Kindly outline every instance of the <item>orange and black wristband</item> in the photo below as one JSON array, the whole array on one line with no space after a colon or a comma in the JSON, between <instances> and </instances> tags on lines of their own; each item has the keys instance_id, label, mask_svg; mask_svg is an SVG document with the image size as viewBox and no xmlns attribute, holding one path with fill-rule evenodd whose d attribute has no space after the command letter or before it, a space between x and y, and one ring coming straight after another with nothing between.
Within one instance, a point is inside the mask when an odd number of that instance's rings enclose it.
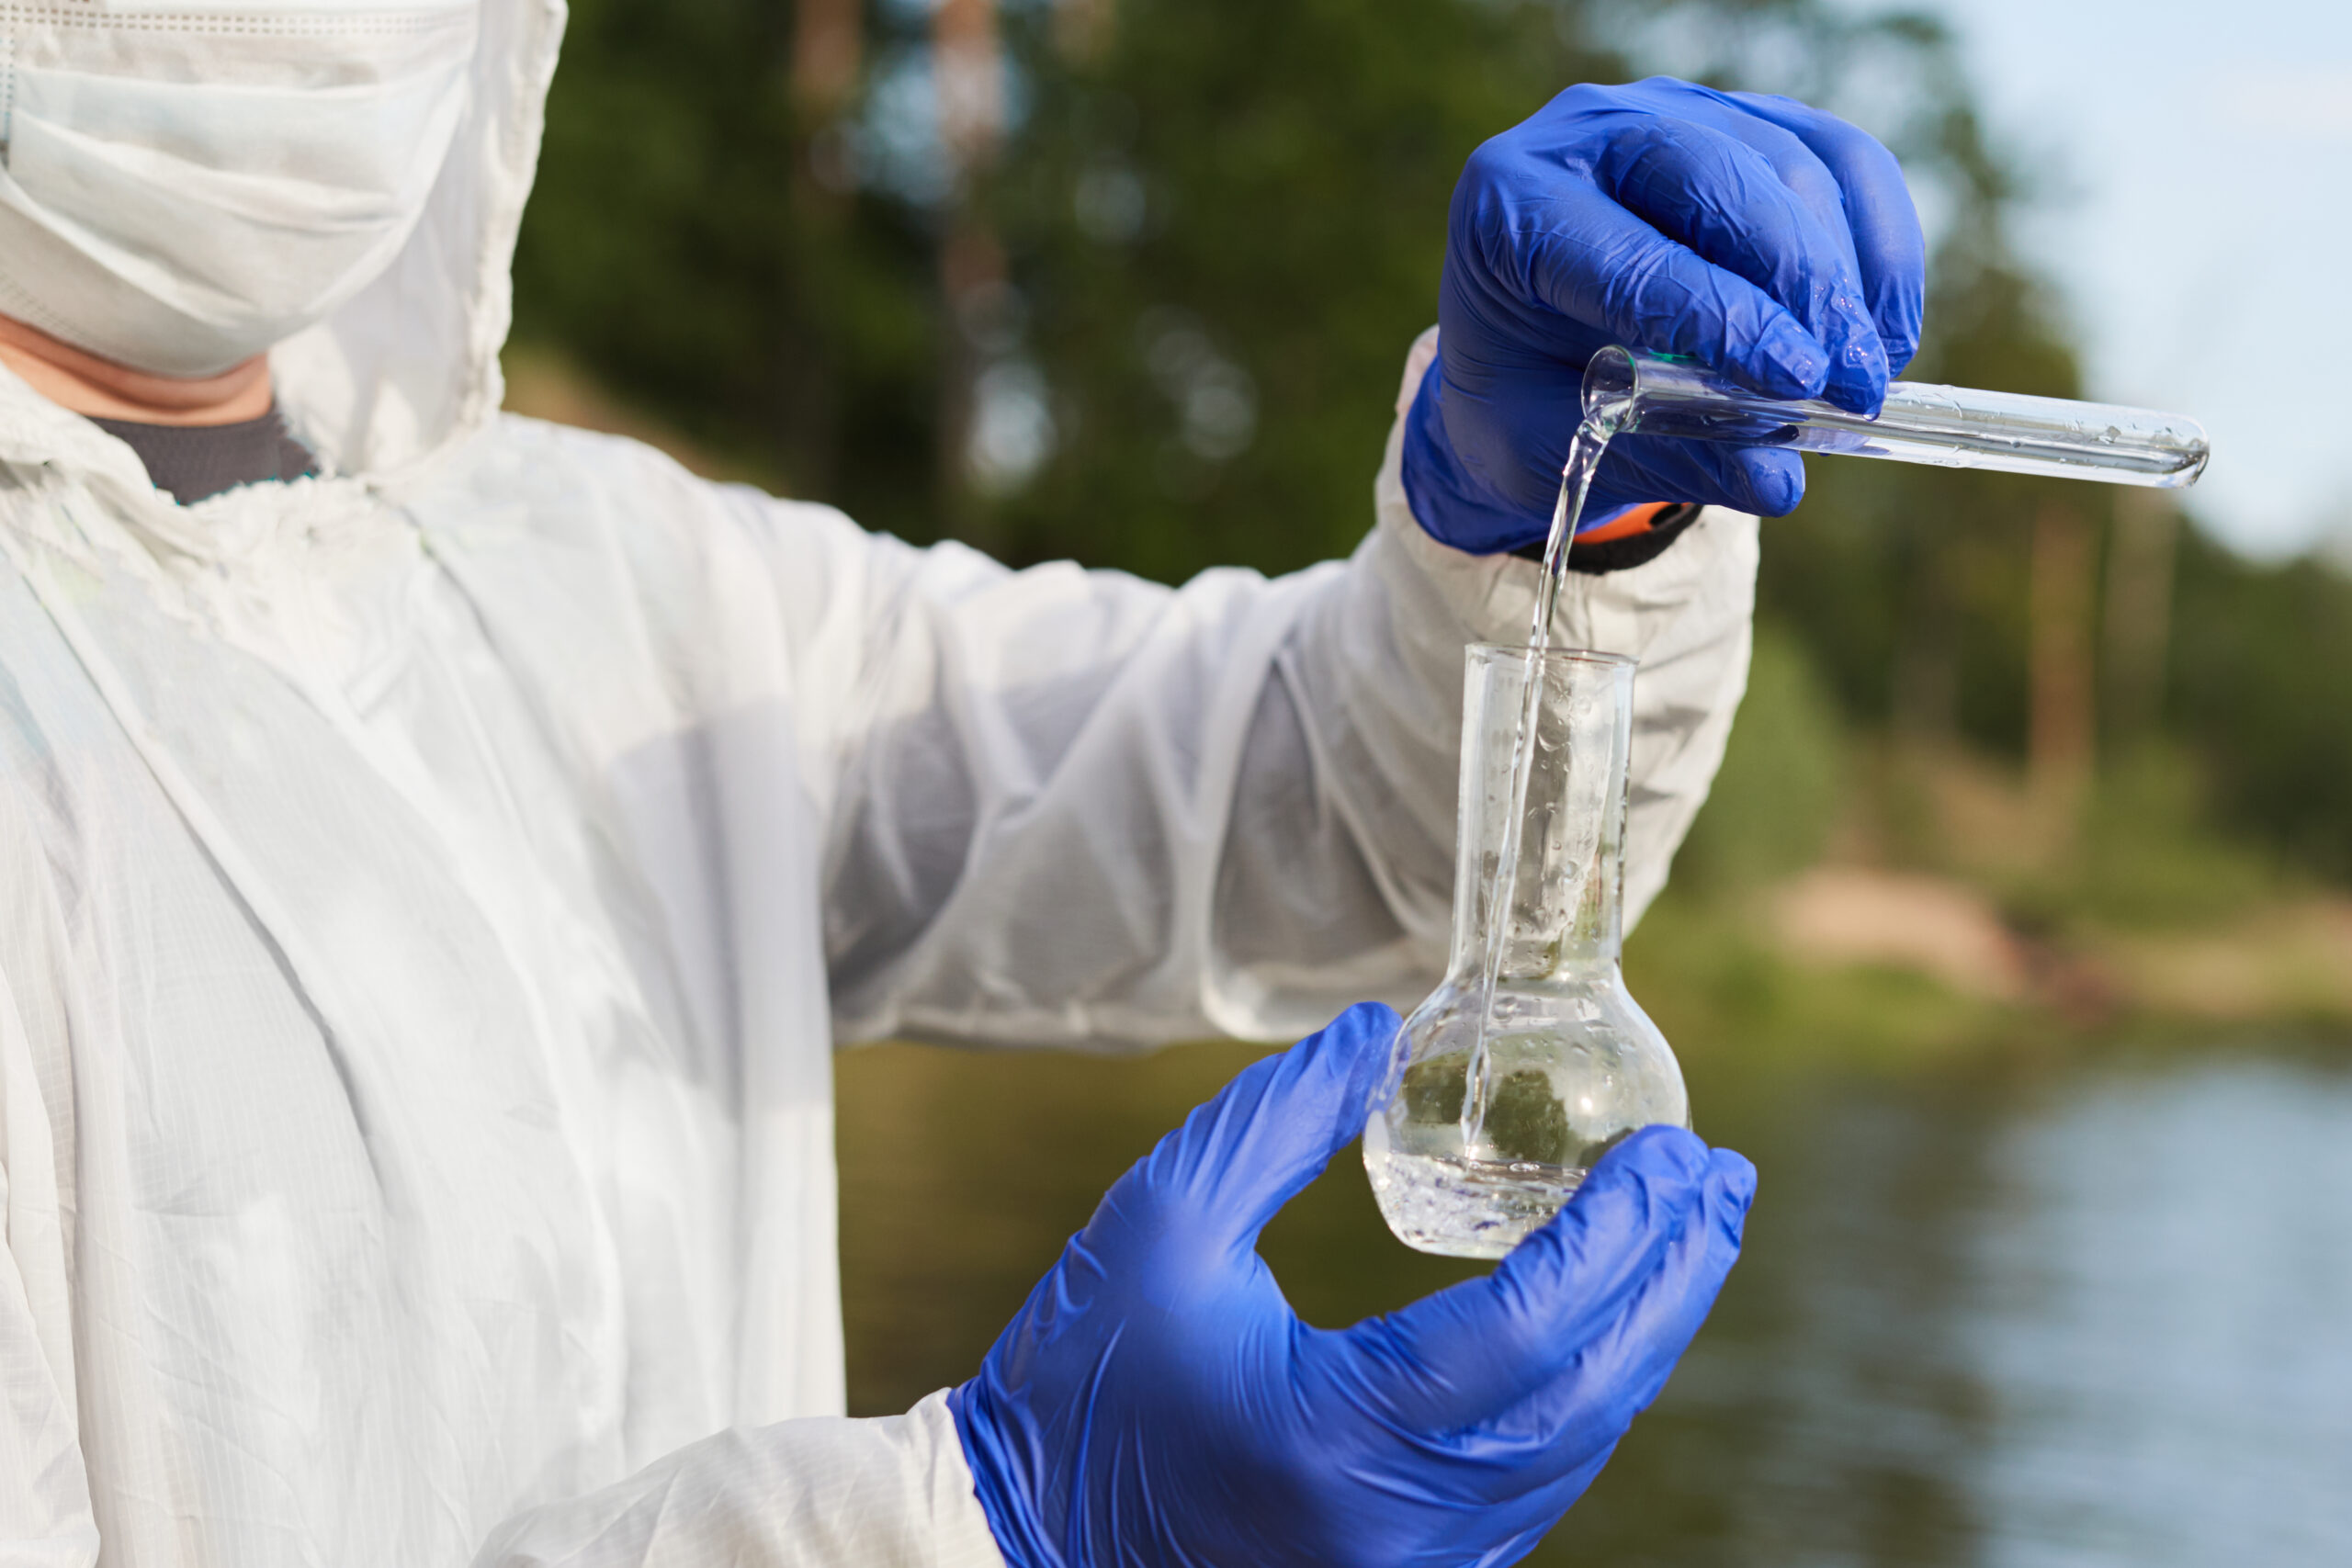
<instances>
[{"instance_id":1,"label":"orange and black wristband","mask_svg":"<svg viewBox=\"0 0 2352 1568\"><path fill-rule=\"evenodd\" d=\"M1589 574L1604 574L1644 565L1663 554L1697 518L1702 509L1696 504L1659 502L1637 505L1597 527L1579 533L1568 553L1567 569ZM1539 542L1512 552L1521 558L1540 562L1544 553Z\"/></svg>"}]
</instances>

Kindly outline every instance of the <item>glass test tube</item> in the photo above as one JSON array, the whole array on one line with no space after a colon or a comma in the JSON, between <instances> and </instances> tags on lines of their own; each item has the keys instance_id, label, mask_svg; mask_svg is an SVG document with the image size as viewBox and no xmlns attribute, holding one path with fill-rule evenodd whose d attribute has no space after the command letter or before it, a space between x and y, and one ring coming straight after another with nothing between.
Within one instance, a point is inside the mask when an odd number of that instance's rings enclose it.
<instances>
[{"instance_id":1,"label":"glass test tube","mask_svg":"<svg viewBox=\"0 0 2352 1568\"><path fill-rule=\"evenodd\" d=\"M1904 381L1890 383L1883 410L1874 417L1859 415L1820 400L1781 400L1757 394L1692 362L1610 347L1592 356L1583 381L1584 415L1618 434L1699 438L1875 457L1949 468L1974 468L2170 489L2190 486L2203 471L2211 448L2201 425L2186 416L2132 408Z\"/></svg>"}]
</instances>

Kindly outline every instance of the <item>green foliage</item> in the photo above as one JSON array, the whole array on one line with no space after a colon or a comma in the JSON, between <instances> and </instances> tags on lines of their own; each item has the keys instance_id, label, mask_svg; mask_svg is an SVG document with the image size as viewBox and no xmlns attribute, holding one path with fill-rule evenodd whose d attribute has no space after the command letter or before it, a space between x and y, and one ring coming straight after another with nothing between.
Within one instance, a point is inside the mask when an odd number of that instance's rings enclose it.
<instances>
[{"instance_id":1,"label":"green foliage","mask_svg":"<svg viewBox=\"0 0 2352 1568\"><path fill-rule=\"evenodd\" d=\"M1036 108L994 201L1023 297L1033 303L1032 348L1055 392L1062 447L1035 485L1001 503L994 542L1015 559L1074 556L1172 580L1220 563L1287 570L1349 549L1361 536L1406 348L1433 315L1448 198L1468 152L1572 80L1622 73L1622 62L1565 45L1545 6L1395 0L1373 12L1349 0L1268 6L1252 0L1122 0L1114 43L1094 66L1039 72ZM1255 412L1248 431L1202 426L1203 378L1222 366ZM1106 188L1139 196L1142 210L1124 222L1090 208L1089 197Z\"/></svg>"},{"instance_id":2,"label":"green foliage","mask_svg":"<svg viewBox=\"0 0 2352 1568\"><path fill-rule=\"evenodd\" d=\"M932 239L922 215L879 195L831 192L809 176L809 146L786 90L791 10L755 0L653 5L639 0L573 0L561 67L550 96L539 175L517 250L515 336L550 344L707 448L785 475L794 492L839 500L875 526L927 526L937 493L930 465L941 316L934 296Z\"/></svg>"},{"instance_id":3,"label":"green foliage","mask_svg":"<svg viewBox=\"0 0 2352 1568\"><path fill-rule=\"evenodd\" d=\"M1805 502L1792 517L1770 523L1758 592L1759 615L1804 640L1849 716L1870 727L1894 726L1939 741L1967 741L2000 753L2018 754L2025 740L2028 578L2032 519L2043 503L2105 509L2105 499L2067 482L1886 464L1813 460ZM2047 302L2009 256L1992 218L1984 230L1958 231L1933 260L1927 340L1906 376L1914 379L2065 397L2079 391L2077 368Z\"/></svg>"},{"instance_id":4,"label":"green foliage","mask_svg":"<svg viewBox=\"0 0 2352 1568\"><path fill-rule=\"evenodd\" d=\"M1360 536L1406 344L1432 318L1448 196L1465 154L1572 81L1666 70L1726 85L1791 92L1849 114L1894 145L1937 224L1927 335L1912 378L2064 395L2080 382L2063 319L2008 240L2010 218L2035 193L1987 135L1949 38L1921 17L1856 18L1830 0L1116 0L1101 47L1073 51L1043 0L1003 0L1012 118L993 170L967 189L944 177L905 109L926 99L923 6L893 0L865 6L865 74L848 106L829 118L791 98L792 7L740 0L576 0L517 264L517 329L707 450L915 540L956 532L1015 562L1063 556L1172 581L1222 563L1281 571L1348 550ZM1875 463L1815 462L1804 507L1766 527L1756 686L1724 777L1679 874L1686 886L1735 887L1774 874L1819 843L1838 782L1837 736L1882 733L2014 761L2026 744L2029 548L2036 512L2055 502L2103 522L2108 497L2082 487ZM2352 584L2312 562L2258 569L2197 543L2183 557L2167 723L2233 831L2313 874L2352 876ZM949 437L972 374L1010 373L1050 418L1050 443L1013 472L980 472ZM941 250L950 231L982 234L1007 283L956 316L943 304ZM2098 860L2084 863L2120 899L2174 900ZM2195 791L2146 819L2185 823Z\"/></svg>"},{"instance_id":5,"label":"green foliage","mask_svg":"<svg viewBox=\"0 0 2352 1568\"><path fill-rule=\"evenodd\" d=\"M921 54L922 7L867 7L868 95L834 123L814 123L789 97L790 10L744 0L578 0L549 110L543 171L518 254L518 337L551 344L702 445L785 474L796 492L838 502L867 524L926 539L952 527L1015 561L1061 556L1174 580L1216 563L1281 570L1347 550L1359 536L1406 344L1432 318L1447 198L1467 152L1568 84L1669 65L1718 81L1829 95L1849 80L1892 85L1880 125L1928 179L1989 211L1984 157L1942 35L1914 18L1853 23L1814 0L1395 0L1375 9L1332 0L1272 8L1238 0L1118 0L1105 47L1079 59L1057 41L1054 7L1012 0L1003 14L1016 116L992 176L966 194L1002 250L1011 290L959 326L940 303L938 255L956 187L908 166L901 88ZM978 483L941 434L956 376L991 361L1041 373L1055 440L1043 468L1012 485ZM1968 261L1962 292L1984 293L1988 264Z\"/></svg>"},{"instance_id":6,"label":"green foliage","mask_svg":"<svg viewBox=\"0 0 2352 1568\"><path fill-rule=\"evenodd\" d=\"M1783 624L1768 623L1758 630L1746 696L1709 801L1675 861L1673 878L1684 889L1711 893L1747 888L1810 865L1819 857L1841 812L1849 784L1840 717L1804 647Z\"/></svg>"},{"instance_id":7,"label":"green foliage","mask_svg":"<svg viewBox=\"0 0 2352 1568\"><path fill-rule=\"evenodd\" d=\"M2137 747L2107 766L2082 824L2080 864L2066 893L2066 912L2120 929L2208 927L2243 913L2279 886L2276 866L2243 835L2216 828L2210 786L2197 760L2175 745L2157 743Z\"/></svg>"},{"instance_id":8,"label":"green foliage","mask_svg":"<svg viewBox=\"0 0 2352 1568\"><path fill-rule=\"evenodd\" d=\"M2307 558L2269 566L2254 566L2199 538L2183 546L2172 653L2170 709L2175 728L2193 743L2211 772L2222 817L2240 835L2268 840L2295 871L2338 880L2352 877L2352 581L2331 563Z\"/></svg>"}]
</instances>

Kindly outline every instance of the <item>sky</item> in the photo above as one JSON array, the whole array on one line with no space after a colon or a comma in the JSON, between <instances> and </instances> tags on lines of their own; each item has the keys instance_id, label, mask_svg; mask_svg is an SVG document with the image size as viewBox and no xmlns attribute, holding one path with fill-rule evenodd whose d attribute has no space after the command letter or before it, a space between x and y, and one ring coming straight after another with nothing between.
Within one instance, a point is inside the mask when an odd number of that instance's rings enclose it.
<instances>
[{"instance_id":1,"label":"sky","mask_svg":"<svg viewBox=\"0 0 2352 1568\"><path fill-rule=\"evenodd\" d=\"M2042 198L2018 238L2060 286L2084 341L2091 397L2188 413L2206 424L2215 457L2187 506L2214 535L2259 558L2352 541L2352 0L1905 0L1902 7L1940 16L1962 41L1997 141L2038 172Z\"/></svg>"}]
</instances>

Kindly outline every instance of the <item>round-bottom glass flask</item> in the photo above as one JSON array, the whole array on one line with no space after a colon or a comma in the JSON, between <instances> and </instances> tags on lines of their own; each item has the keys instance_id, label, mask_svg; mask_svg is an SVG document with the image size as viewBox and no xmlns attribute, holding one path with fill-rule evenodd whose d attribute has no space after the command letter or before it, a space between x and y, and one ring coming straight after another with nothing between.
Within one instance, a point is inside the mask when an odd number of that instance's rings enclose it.
<instances>
[{"instance_id":1,"label":"round-bottom glass flask","mask_svg":"<svg viewBox=\"0 0 2352 1568\"><path fill-rule=\"evenodd\" d=\"M1689 1124L1686 1088L1669 1044L1626 989L1621 969L1623 847L1634 661L1618 655L1480 645L1468 649L1452 950L1446 977L1404 1022L1363 1139L1365 1165L1385 1219L1399 1239L1424 1252L1497 1259L1558 1211L1605 1149L1645 1124ZM1514 774L1515 739L1531 712L1535 729L1522 799ZM1507 850L1516 847L1513 876L1498 878ZM1541 683L1531 711L1530 679Z\"/></svg>"}]
</instances>

